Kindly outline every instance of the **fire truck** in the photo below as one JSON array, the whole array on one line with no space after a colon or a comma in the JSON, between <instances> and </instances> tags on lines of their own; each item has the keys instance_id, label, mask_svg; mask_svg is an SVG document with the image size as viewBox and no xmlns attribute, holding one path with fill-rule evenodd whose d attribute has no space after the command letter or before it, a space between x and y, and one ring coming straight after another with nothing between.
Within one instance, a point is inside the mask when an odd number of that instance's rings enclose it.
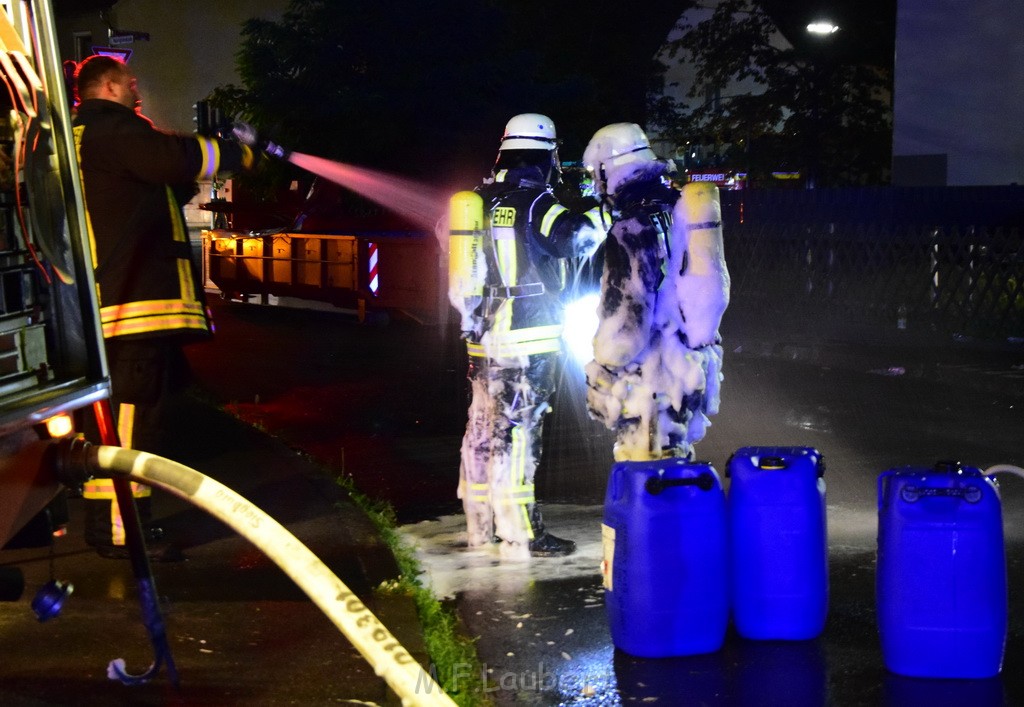
<instances>
[{"instance_id":1,"label":"fire truck","mask_svg":"<svg viewBox=\"0 0 1024 707\"><path fill-rule=\"evenodd\" d=\"M0 262L0 549L0 599L17 600L24 587L20 571L3 560L3 550L50 547L59 538L67 520L66 490L47 459L47 440L73 433L72 413L109 399L109 383L100 328L81 187L71 124L71 111L56 41L50 0L6 0L0 3L0 71L6 91L0 92Z\"/></svg>"},{"instance_id":2,"label":"fire truck","mask_svg":"<svg viewBox=\"0 0 1024 707\"><path fill-rule=\"evenodd\" d=\"M435 234L342 187L317 176L287 227L277 228L251 228L238 201L199 207L211 210L216 207L232 215L228 228L216 228L202 231L203 273L208 287L219 291L225 300L321 303L356 313L360 321L394 317L431 325L445 325L450 312L447 297L447 257Z\"/></svg>"},{"instance_id":3,"label":"fire truck","mask_svg":"<svg viewBox=\"0 0 1024 707\"><path fill-rule=\"evenodd\" d=\"M128 674L120 658L107 665L107 676L131 685L146 682L165 664L172 684L177 688L177 678L128 478L174 491L218 517L265 552L317 604L384 680L409 704L451 707L455 704L350 590L294 536L241 496L196 471L167 460L116 446L110 406L110 391L70 109L57 45L50 0L0 0L0 75L7 90L0 93L0 192L0 600L19 600L26 584L18 567L6 557L27 558L36 547L42 556L50 552L68 518L65 494L97 470L111 476L120 506L145 625L154 649L154 663L141 675ZM56 616L71 585L53 580L38 591L30 606L40 621ZM71 418L88 407L94 410L103 444L92 447L75 436Z\"/></svg>"}]
</instances>

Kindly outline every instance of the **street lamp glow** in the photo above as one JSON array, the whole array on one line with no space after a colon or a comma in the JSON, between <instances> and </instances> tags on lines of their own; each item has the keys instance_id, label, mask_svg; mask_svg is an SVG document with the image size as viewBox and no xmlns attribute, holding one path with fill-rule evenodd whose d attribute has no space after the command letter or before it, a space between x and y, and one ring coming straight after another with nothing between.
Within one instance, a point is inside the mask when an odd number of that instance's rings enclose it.
<instances>
[{"instance_id":1,"label":"street lamp glow","mask_svg":"<svg viewBox=\"0 0 1024 707\"><path fill-rule=\"evenodd\" d=\"M827 20L823 20L809 23L806 28L809 33L821 35L828 35L840 30L839 26Z\"/></svg>"}]
</instances>

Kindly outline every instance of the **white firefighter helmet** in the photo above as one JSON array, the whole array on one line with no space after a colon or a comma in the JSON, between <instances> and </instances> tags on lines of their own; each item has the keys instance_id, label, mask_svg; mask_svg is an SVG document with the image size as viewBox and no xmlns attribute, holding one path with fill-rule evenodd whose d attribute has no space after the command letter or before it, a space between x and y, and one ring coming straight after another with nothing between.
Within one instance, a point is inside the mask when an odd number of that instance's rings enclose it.
<instances>
[{"instance_id":1,"label":"white firefighter helmet","mask_svg":"<svg viewBox=\"0 0 1024 707\"><path fill-rule=\"evenodd\" d=\"M594 177L596 187L601 194L613 193L616 186L642 163L650 163L658 160L644 131L637 124L622 122L604 126L595 133L586 147L583 157L583 165Z\"/></svg>"},{"instance_id":2,"label":"white firefighter helmet","mask_svg":"<svg viewBox=\"0 0 1024 707\"><path fill-rule=\"evenodd\" d=\"M524 113L512 117L506 125L499 151L504 150L522 149L533 150L554 150L557 145L555 126L550 117L536 113Z\"/></svg>"}]
</instances>

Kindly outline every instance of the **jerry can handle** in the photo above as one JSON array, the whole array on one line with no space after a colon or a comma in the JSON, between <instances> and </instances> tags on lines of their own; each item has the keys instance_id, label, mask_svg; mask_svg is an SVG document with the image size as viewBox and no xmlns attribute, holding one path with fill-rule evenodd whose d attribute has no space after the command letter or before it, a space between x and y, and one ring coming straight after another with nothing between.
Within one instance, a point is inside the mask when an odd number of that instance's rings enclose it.
<instances>
[{"instance_id":1,"label":"jerry can handle","mask_svg":"<svg viewBox=\"0 0 1024 707\"><path fill-rule=\"evenodd\" d=\"M936 488L921 487L910 485L904 486L901 490L901 497L905 502L913 503L924 497L943 497L960 498L972 504L981 501L983 491L978 485L970 484L966 486L947 488L942 487Z\"/></svg>"},{"instance_id":2,"label":"jerry can handle","mask_svg":"<svg viewBox=\"0 0 1024 707\"><path fill-rule=\"evenodd\" d=\"M882 506L883 495L885 488L888 484L888 478L894 475L896 470L890 469L879 475L877 482L877 500L878 510L881 510Z\"/></svg>"},{"instance_id":3,"label":"jerry can handle","mask_svg":"<svg viewBox=\"0 0 1024 707\"><path fill-rule=\"evenodd\" d=\"M713 476L707 472L703 472L695 477L690 478L664 479L660 476L653 476L648 479L645 484L645 490L652 495L658 495L667 488L681 486L695 486L704 491L710 491L715 485Z\"/></svg>"}]
</instances>

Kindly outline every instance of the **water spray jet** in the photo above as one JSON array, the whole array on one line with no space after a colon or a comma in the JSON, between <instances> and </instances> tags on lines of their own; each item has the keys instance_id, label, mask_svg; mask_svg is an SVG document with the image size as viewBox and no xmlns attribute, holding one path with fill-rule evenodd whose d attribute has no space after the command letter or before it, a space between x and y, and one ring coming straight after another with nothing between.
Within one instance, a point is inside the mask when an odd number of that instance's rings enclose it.
<instances>
[{"instance_id":1,"label":"water spray jet","mask_svg":"<svg viewBox=\"0 0 1024 707\"><path fill-rule=\"evenodd\" d=\"M284 150L280 156L292 164L350 190L399 215L416 225L432 233L443 215L447 202L447 196L433 186L384 172L298 152L291 152Z\"/></svg>"}]
</instances>

